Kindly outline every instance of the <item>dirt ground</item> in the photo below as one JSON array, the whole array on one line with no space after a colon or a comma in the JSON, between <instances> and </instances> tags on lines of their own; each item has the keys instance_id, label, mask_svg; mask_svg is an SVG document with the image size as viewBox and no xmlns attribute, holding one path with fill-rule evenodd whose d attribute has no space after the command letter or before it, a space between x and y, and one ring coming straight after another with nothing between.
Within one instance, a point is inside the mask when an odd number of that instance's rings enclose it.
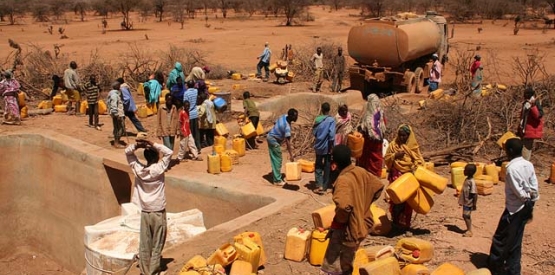
<instances>
[{"instance_id":1,"label":"dirt ground","mask_svg":"<svg viewBox=\"0 0 555 275\"><path fill-rule=\"evenodd\" d=\"M309 10L317 20L304 26L287 28L278 25L284 21L280 18L230 19L223 21L210 17L210 28L204 27L204 20L198 19L187 21L184 31L175 23L149 21L135 24L136 31L128 32L115 31L121 18L109 18L109 33L102 35L100 27L100 18L88 17L86 22L78 22L76 17L65 27L69 40L59 40L58 36L45 33L47 27L28 20L26 24L15 26L0 26L3 37L15 39L20 44L33 43L49 48L55 43L63 43L62 53L78 61L86 61L92 49L100 48L103 57L116 59L126 48L128 43L136 43L151 50L167 49L168 44L180 44L203 49L211 63L245 73L254 73L257 58L267 40L270 44L276 57L284 44L303 45L316 45L320 41L332 41L346 45L348 28L359 23L358 19L348 15L359 13L353 9L330 13L320 7L313 7ZM430 214L415 216L413 235L432 241L435 247L435 257L428 265L433 268L446 261L454 263L467 271L483 266L498 219L504 208L504 184L497 185L493 195L479 198L478 210L473 213L474 238L463 238L460 233L464 225L453 189L447 189L444 194L435 197L435 204ZM451 47L461 50L473 50L480 45L487 81L511 84L519 83L512 72L511 61L514 56L525 56L525 49L537 48L548 55L546 66L549 72L555 71L555 50L555 29L542 34L541 30L522 29L517 36L513 36L511 25L503 27L504 22L498 21L494 24L485 21L482 25L456 25ZM291 191L308 194L306 201L234 232L249 230L260 232L270 261L262 272L266 274L318 274L318 269L307 262L295 263L283 259L286 232L293 226L312 227L310 212L331 202L331 195L318 196L311 193L313 174L303 174L303 180L287 186ZM555 218L551 215L555 202L555 189L544 182L546 171L539 171L541 199L536 206L535 219L526 228L523 244L523 274L555 274L554 244L551 229L555 224ZM54 130L98 146L110 149L111 122L108 116L101 116L101 122L105 124L102 131L86 127L88 118L56 114L32 117L25 120L21 127L0 125L0 134L16 130L20 127ZM0 274L72 274L44 254L29 247L19 248L19 253L0 259ZM265 185L269 183L264 177L271 171L265 143L260 145L260 149L248 152L228 176ZM309 83L294 83L281 86L251 81L214 80L216 84L226 90L238 83L244 86L232 92L236 99L245 88L262 97L254 98L259 102L274 95L308 91ZM211 251L232 238L232 233L207 241L203 247L167 251L163 256L174 260L168 264L168 274L176 274L186 260L196 254L209 255ZM206 168L205 162L187 162L174 168L168 173L203 173ZM401 236L369 237L366 244L395 244ZM155 129L155 117L141 119L151 134ZM454 70L446 66L444 82L448 83L454 79ZM11 52L6 42L0 45L0 56ZM437 170L444 176L449 176L447 169L441 167ZM407 100L417 102L422 96L410 96ZM129 122L127 128L129 132L136 132ZM137 103L145 102L142 97L136 97ZM483 27L483 32L478 34L477 27ZM199 38L204 40L200 43L191 42ZM379 205L385 208L385 204L380 198ZM138 274L138 269L132 269L131 274ZM550 164L553 160L553 156L547 156ZM150 37L147 42L144 37L146 33ZM29 102L32 107L39 102ZM204 148L203 155L210 150ZM325 81L324 88L330 85Z\"/></svg>"}]
</instances>

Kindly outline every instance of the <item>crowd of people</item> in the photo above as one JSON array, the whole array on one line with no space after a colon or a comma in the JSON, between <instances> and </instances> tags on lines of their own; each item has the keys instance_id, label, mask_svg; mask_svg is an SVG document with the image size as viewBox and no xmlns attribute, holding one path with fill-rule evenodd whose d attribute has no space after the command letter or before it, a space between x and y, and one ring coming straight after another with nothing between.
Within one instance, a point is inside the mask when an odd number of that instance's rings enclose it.
<instances>
[{"instance_id":1,"label":"crowd of people","mask_svg":"<svg viewBox=\"0 0 555 275\"><path fill-rule=\"evenodd\" d=\"M387 179L390 184L405 173L410 173L425 163L414 130L410 125L402 124L397 127L392 140L383 151L387 128L384 109L377 95L369 94L360 122L355 125L347 105L340 104L336 115L330 114L331 106L327 101L321 104L320 113L313 122L312 131L314 138L315 168L315 193L322 195L331 193L337 210L328 235L330 241L322 267L324 274L351 274L354 255L361 242L369 233L370 205L380 197L384 186L381 182L383 167L387 168ZM164 177L173 153L176 138L179 138L178 161L202 160L200 153L202 148L213 145L217 119L215 106L208 96L205 80L209 67L193 67L186 78L181 64L177 62L165 82L163 73L157 72L143 83L147 105L157 112L156 135L163 144L149 141L144 127L136 115L137 108L129 86L122 77L114 80L106 100L113 127L113 146L121 149L125 144L120 139L126 135L125 118L129 118L138 132L135 144L128 144L125 153L135 176L134 201L141 206L140 267L143 274L152 274L160 269L160 257L166 233ZM533 165L530 161L534 140L543 136L543 109L532 88L525 88L517 138L509 139L504 146L509 161L507 166L505 190L505 208L493 237L488 262L492 274L520 274L520 263L523 234L526 224L532 219L535 202L539 199L539 187ZM101 130L99 111L100 88L95 75L89 75L83 84L77 72L77 62L71 61L62 78L53 75L52 98L62 87L68 97L67 114L79 114L79 101L86 98L89 127ZM282 177L282 146L285 142L290 162L294 162L291 125L298 120L298 111L292 108L276 120L266 139L271 163L273 185L280 186L287 184ZM471 212L477 210L477 189L474 177L477 167L469 163L464 169L465 180L459 196L463 219L467 228L463 236L473 237ZM0 86L0 93L4 99L4 124L21 124L17 94L21 86L10 71L5 71ZM410 229L413 209L406 203L396 204L385 195L394 228L403 231ZM259 123L260 113L249 91L243 93L244 114L256 129ZM347 145L348 135L356 130L364 137L363 154L352 164L351 151ZM323 51L319 47L311 60L314 66L313 92L321 91ZM441 64L434 54L429 85L431 91L438 88L441 78ZM264 68L268 79L271 52L267 42L263 53L259 56L258 73ZM477 55L470 71L475 79L482 74L481 57ZM333 63L341 67L336 72L344 72L345 61L340 47ZM337 74L331 87L334 92L340 91L342 74ZM138 162L135 151L140 148L144 149L145 165ZM163 105L159 102L162 89L168 89ZM257 147L254 138L246 141L253 150ZM291 50L290 44L285 52Z\"/></svg>"}]
</instances>

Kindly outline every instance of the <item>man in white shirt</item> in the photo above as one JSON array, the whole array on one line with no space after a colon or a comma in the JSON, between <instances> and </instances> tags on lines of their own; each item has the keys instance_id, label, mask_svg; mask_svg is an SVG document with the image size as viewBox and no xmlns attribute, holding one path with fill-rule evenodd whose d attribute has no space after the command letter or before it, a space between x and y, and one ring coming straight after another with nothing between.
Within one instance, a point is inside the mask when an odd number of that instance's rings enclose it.
<instances>
[{"instance_id":1,"label":"man in white shirt","mask_svg":"<svg viewBox=\"0 0 555 275\"><path fill-rule=\"evenodd\" d=\"M125 150L127 160L135 176L135 184L133 194L132 202L138 205L141 209L140 243L139 254L140 269L142 274L147 275L159 274L161 270L160 264L161 256L167 233L165 185L165 172L168 168L173 151L163 145L146 140L146 133L139 133L137 137L137 143L129 145ZM147 162L146 165L141 164L134 152L140 148L144 148L144 156ZM159 153L162 153L162 158L159 162Z\"/></svg>"},{"instance_id":2,"label":"man in white shirt","mask_svg":"<svg viewBox=\"0 0 555 275\"><path fill-rule=\"evenodd\" d=\"M512 275L521 275L521 256L522 242L525 226L532 218L533 208L535 203L539 198L539 187L533 164L522 157L522 151L523 145L521 140L517 138L507 140L505 147L507 155L511 160L507 166L505 189L505 209L501 217L493 238L488 261L488 266L493 275L503 274Z\"/></svg>"},{"instance_id":3,"label":"man in white shirt","mask_svg":"<svg viewBox=\"0 0 555 275\"><path fill-rule=\"evenodd\" d=\"M262 77L261 69L264 68L265 72L265 76L264 80L268 81L269 77L269 72L270 74L269 66L271 59L271 51L269 47L269 43L267 42L266 41L265 46L265 47L261 55L257 57L259 61L257 65L257 72L256 76L258 77Z\"/></svg>"},{"instance_id":4,"label":"man in white shirt","mask_svg":"<svg viewBox=\"0 0 555 275\"><path fill-rule=\"evenodd\" d=\"M314 74L313 83L313 87L312 91L316 93L317 92L319 92L322 84L323 70L323 55L321 47L318 47L316 53L312 56L311 61L313 64Z\"/></svg>"}]
</instances>

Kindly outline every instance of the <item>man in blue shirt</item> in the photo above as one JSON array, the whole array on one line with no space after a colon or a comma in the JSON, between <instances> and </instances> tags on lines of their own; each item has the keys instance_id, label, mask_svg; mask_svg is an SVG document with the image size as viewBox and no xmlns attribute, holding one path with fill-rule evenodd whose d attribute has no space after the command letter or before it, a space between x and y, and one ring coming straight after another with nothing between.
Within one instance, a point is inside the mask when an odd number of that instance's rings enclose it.
<instances>
[{"instance_id":1,"label":"man in blue shirt","mask_svg":"<svg viewBox=\"0 0 555 275\"><path fill-rule=\"evenodd\" d=\"M329 115L330 109L330 103L324 102L321 106L321 112L322 114L316 117L313 127L313 134L315 138L314 147L316 155L315 170L315 179L318 189L315 191L321 195L324 194L329 187L331 156L331 151L332 151L335 139L335 119Z\"/></svg>"},{"instance_id":2,"label":"man in blue shirt","mask_svg":"<svg viewBox=\"0 0 555 275\"><path fill-rule=\"evenodd\" d=\"M520 138L512 138L507 141L505 145L505 149L510 161L507 166L505 188L505 209L500 219L496 230L493 237L488 260L488 267L493 275L521 275L521 256L522 244L525 226L532 218L534 204L539 198L539 187L533 164L522 157L522 152L523 144Z\"/></svg>"},{"instance_id":3,"label":"man in blue shirt","mask_svg":"<svg viewBox=\"0 0 555 275\"><path fill-rule=\"evenodd\" d=\"M187 81L186 85L187 89L184 94L183 98L183 102L188 101L190 104L189 114L190 120L190 124L191 134L195 140L195 144L198 149L199 153L201 149L200 138L200 134L198 122L198 112L197 108L198 96L198 90L194 88L195 86L195 82L191 80L192 81Z\"/></svg>"},{"instance_id":4,"label":"man in blue shirt","mask_svg":"<svg viewBox=\"0 0 555 275\"><path fill-rule=\"evenodd\" d=\"M256 58L260 60L259 61L257 65L257 77L261 77L261 70L263 66L265 70L265 80L269 80L269 66L271 58L271 51L269 47L269 43L267 42L266 41L265 46L265 47L261 55Z\"/></svg>"},{"instance_id":5,"label":"man in blue shirt","mask_svg":"<svg viewBox=\"0 0 555 275\"><path fill-rule=\"evenodd\" d=\"M117 81L120 85L120 91L122 92L124 111L125 116L129 118L135 127L138 132L148 132L143 126L135 114L137 110L137 108L133 98L130 91L130 87L125 83L123 78L118 78Z\"/></svg>"},{"instance_id":6,"label":"man in blue shirt","mask_svg":"<svg viewBox=\"0 0 555 275\"><path fill-rule=\"evenodd\" d=\"M290 124L297 121L298 115L298 111L295 109L289 109L287 115L283 115L277 119L276 123L267 136L267 140L273 175L273 184L276 186L281 186L286 185L282 178L281 172L282 160L281 144L285 142L290 157L290 161L293 162L294 158L292 152L290 139L291 137L291 129Z\"/></svg>"}]
</instances>

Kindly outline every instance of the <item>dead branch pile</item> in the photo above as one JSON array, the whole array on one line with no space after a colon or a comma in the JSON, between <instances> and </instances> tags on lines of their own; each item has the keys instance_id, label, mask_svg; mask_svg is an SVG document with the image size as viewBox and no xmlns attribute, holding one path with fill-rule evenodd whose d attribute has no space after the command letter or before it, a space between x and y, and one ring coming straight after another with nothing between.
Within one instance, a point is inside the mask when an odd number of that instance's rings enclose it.
<instances>
[{"instance_id":1,"label":"dead branch pile","mask_svg":"<svg viewBox=\"0 0 555 275\"><path fill-rule=\"evenodd\" d=\"M324 41L317 42L307 45L301 45L294 49L295 53L295 59L293 64L290 69L296 73L296 79L303 81L312 81L314 73L313 68L313 64L311 60L312 56L316 53L317 46L322 48L324 69L324 78L331 80L333 65L332 61L334 56L337 55L337 50L341 45L341 44L334 42L323 40Z\"/></svg>"}]
</instances>

